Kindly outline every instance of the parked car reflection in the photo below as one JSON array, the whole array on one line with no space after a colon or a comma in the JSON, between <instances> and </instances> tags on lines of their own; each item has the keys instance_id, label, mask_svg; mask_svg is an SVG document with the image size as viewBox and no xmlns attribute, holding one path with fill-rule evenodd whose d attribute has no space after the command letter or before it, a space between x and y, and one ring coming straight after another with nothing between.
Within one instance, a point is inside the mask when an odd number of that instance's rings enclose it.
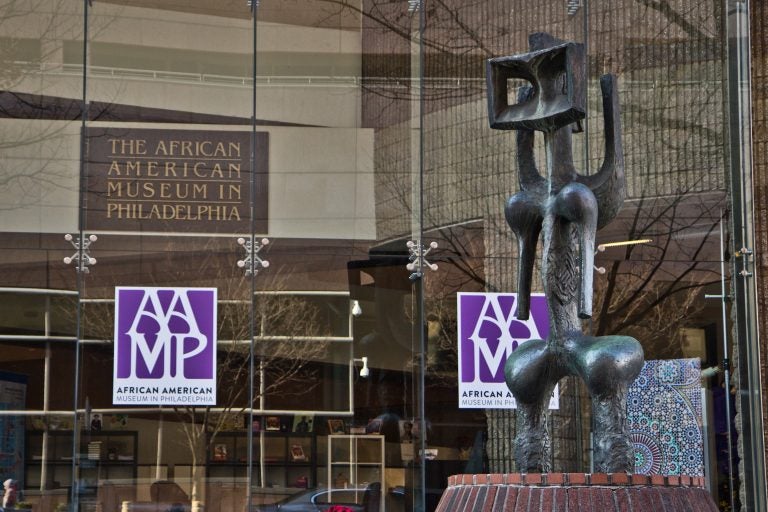
<instances>
[{"instance_id":1,"label":"parked car reflection","mask_svg":"<svg viewBox=\"0 0 768 512\"><path fill-rule=\"evenodd\" d=\"M342 510L352 512L380 512L381 488L380 483L373 483L364 488L331 489L323 488L311 489L291 496L277 503L266 505L251 506L251 512L327 512L331 510Z\"/></svg>"}]
</instances>

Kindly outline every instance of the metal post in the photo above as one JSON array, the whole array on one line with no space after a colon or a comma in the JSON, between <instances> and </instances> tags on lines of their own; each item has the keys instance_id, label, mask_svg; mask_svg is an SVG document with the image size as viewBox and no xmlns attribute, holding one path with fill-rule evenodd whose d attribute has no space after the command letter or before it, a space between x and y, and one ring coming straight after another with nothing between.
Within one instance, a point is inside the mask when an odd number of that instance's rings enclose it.
<instances>
[{"instance_id":1,"label":"metal post","mask_svg":"<svg viewBox=\"0 0 768 512\"><path fill-rule=\"evenodd\" d=\"M730 298L726 291L725 276L725 254L722 212L719 229L720 235L720 253L721 295L716 295L706 294L704 299L718 299L721 301L722 323L722 336L723 358L722 367L724 376L725 406L727 432L729 475L729 501L731 510L735 510L735 495L733 485L733 468L731 410L732 405L730 399L730 366L728 340L728 335L726 303Z\"/></svg>"},{"instance_id":2,"label":"metal post","mask_svg":"<svg viewBox=\"0 0 768 512\"><path fill-rule=\"evenodd\" d=\"M161 464L162 459L163 435L163 419L162 408L161 406L159 417L157 431L157 445L156 458L155 479L156 481L163 480L164 478L161 472L162 467Z\"/></svg>"}]
</instances>

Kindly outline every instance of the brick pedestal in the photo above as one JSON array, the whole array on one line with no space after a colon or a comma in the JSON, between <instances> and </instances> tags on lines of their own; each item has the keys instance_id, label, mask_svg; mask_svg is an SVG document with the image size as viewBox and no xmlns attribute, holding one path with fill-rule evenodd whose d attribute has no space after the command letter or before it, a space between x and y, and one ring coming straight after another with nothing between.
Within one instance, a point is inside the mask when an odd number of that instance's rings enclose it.
<instances>
[{"instance_id":1,"label":"brick pedestal","mask_svg":"<svg viewBox=\"0 0 768 512\"><path fill-rule=\"evenodd\" d=\"M711 496L704 487L703 477L648 475L564 473L528 474L510 473L506 474L494 474L456 475L449 478L448 487L443 494L436 512L636 512L640 511L659 512L691 511L696 512L717 512L717 508Z\"/></svg>"}]
</instances>

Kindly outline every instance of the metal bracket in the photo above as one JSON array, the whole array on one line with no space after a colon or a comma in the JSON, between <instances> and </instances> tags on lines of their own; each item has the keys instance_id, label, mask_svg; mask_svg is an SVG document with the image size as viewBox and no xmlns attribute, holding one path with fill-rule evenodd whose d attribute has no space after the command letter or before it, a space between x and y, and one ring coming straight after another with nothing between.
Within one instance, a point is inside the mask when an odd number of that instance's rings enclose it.
<instances>
[{"instance_id":1,"label":"metal bracket","mask_svg":"<svg viewBox=\"0 0 768 512\"><path fill-rule=\"evenodd\" d=\"M732 300L732 296L728 294L727 295L715 294L705 294L704 297L706 299L716 299L728 302Z\"/></svg>"},{"instance_id":2,"label":"metal bracket","mask_svg":"<svg viewBox=\"0 0 768 512\"><path fill-rule=\"evenodd\" d=\"M433 271L438 270L438 265L429 262L426 258L427 254L433 249L437 249L438 245L435 241L431 242L428 248L424 249L420 240L418 241L408 241L407 244L410 254L409 258L410 262L406 266L407 269L413 273L409 276L410 281L415 281L424 276L421 271L422 267L427 267Z\"/></svg>"},{"instance_id":3,"label":"metal bracket","mask_svg":"<svg viewBox=\"0 0 768 512\"><path fill-rule=\"evenodd\" d=\"M746 247L742 247L738 252L737 250L737 255L742 257L742 269L739 273L739 275L745 278L753 276L753 272L748 271L749 259L747 258L754 254L752 250Z\"/></svg>"},{"instance_id":4,"label":"metal bracket","mask_svg":"<svg viewBox=\"0 0 768 512\"><path fill-rule=\"evenodd\" d=\"M237 265L240 268L245 268L245 275L257 275L259 268L257 267L265 268L269 267L269 261L261 259L258 255L259 251L270 242L268 238L262 238L260 242L253 239L246 239L241 237L237 239L237 243L245 248L245 258L241 260L238 260Z\"/></svg>"},{"instance_id":5,"label":"metal bracket","mask_svg":"<svg viewBox=\"0 0 768 512\"><path fill-rule=\"evenodd\" d=\"M75 238L70 234L66 234L63 238L67 241L75 248L76 252L70 257L63 258L63 262L68 265L72 263L73 261L77 263L75 267L76 272L89 273L89 266L95 265L97 262L96 258L91 257L88 252L91 244L97 241L97 236L93 234L83 238L82 241L79 237Z\"/></svg>"}]
</instances>

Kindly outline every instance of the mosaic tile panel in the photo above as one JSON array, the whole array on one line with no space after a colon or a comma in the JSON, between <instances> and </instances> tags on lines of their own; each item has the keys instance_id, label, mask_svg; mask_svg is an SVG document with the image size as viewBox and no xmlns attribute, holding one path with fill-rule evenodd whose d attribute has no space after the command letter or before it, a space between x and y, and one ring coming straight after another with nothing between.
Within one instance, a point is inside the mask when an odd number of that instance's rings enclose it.
<instances>
[{"instance_id":1,"label":"mosaic tile panel","mask_svg":"<svg viewBox=\"0 0 768 512\"><path fill-rule=\"evenodd\" d=\"M640 374L629 390L627 402L627 412L628 426L635 451L636 474L656 474L702 476L703 470L702 406L699 359L646 361Z\"/></svg>"}]
</instances>

